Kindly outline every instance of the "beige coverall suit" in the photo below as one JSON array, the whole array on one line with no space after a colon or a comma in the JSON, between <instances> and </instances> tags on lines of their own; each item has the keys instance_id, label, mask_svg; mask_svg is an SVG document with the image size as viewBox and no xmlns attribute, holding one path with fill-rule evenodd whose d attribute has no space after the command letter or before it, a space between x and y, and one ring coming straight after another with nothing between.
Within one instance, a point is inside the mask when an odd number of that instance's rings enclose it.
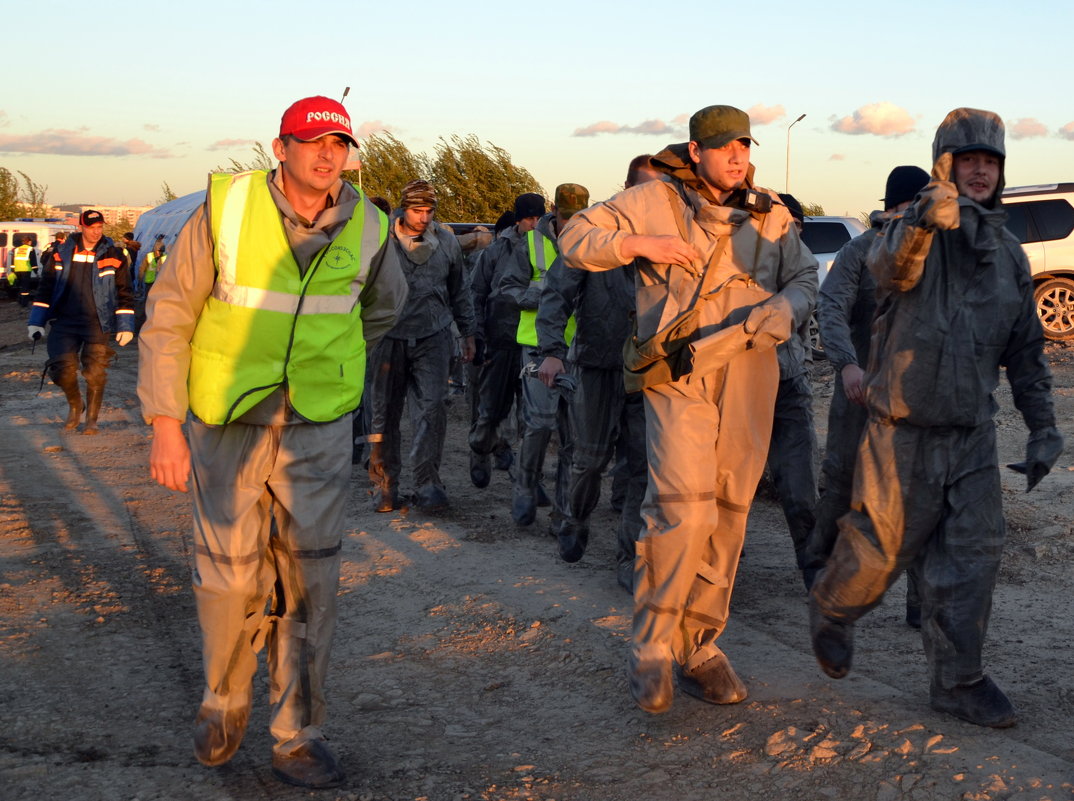
<instances>
[{"instance_id":1,"label":"beige coverall suit","mask_svg":"<svg viewBox=\"0 0 1074 801\"><path fill-rule=\"evenodd\" d=\"M746 350L744 334L741 352L714 373L685 375L671 382L644 389L649 481L642 512L646 528L637 545L633 650L640 660L672 658L689 670L717 654L715 642L724 629L749 508L767 456L779 372L774 348ZM699 252L707 277L695 277L686 268L637 260L637 340L647 340L692 306L703 284L705 293L736 275L746 274L755 281L753 305L773 293L781 297L772 300L791 310L796 324L808 316L817 290L816 260L800 242L787 208L777 205L766 215L714 204L671 176L631 188L574 216L560 235L561 254L569 266L592 271L613 269L631 262L621 254L620 244L627 235L680 235ZM702 304L700 337L720 328L714 304Z\"/></svg>"}]
</instances>

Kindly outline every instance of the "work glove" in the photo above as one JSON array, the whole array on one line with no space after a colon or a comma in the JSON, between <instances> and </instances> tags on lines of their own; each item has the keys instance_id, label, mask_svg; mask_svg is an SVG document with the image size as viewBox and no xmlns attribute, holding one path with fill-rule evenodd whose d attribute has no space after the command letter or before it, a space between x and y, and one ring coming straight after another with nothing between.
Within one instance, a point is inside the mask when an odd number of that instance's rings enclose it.
<instances>
[{"instance_id":1,"label":"work glove","mask_svg":"<svg viewBox=\"0 0 1074 801\"><path fill-rule=\"evenodd\" d=\"M127 345L132 341L134 334L128 331L121 331L116 333L115 340L119 346L123 347Z\"/></svg>"},{"instance_id":2,"label":"work glove","mask_svg":"<svg viewBox=\"0 0 1074 801\"><path fill-rule=\"evenodd\" d=\"M1026 449L1026 461L1009 465L1011 469L1026 475L1027 479L1027 492L1031 491L1048 473L1057 460L1063 449L1063 439L1056 427L1052 426L1031 432Z\"/></svg>"},{"instance_id":3,"label":"work glove","mask_svg":"<svg viewBox=\"0 0 1074 801\"><path fill-rule=\"evenodd\" d=\"M43 326L29 325L28 328L28 336L31 341L35 341L45 335L45 330Z\"/></svg>"},{"instance_id":4,"label":"work glove","mask_svg":"<svg viewBox=\"0 0 1074 801\"><path fill-rule=\"evenodd\" d=\"M936 162L932 171L933 180L919 192L915 201L917 226L930 230L950 230L958 228L960 223L960 211L958 203L958 191L956 185L949 180L952 166L953 156L949 153L943 153Z\"/></svg>"},{"instance_id":5,"label":"work glove","mask_svg":"<svg viewBox=\"0 0 1074 801\"><path fill-rule=\"evenodd\" d=\"M746 333L752 335L753 348L757 350L766 350L790 338L793 324L793 315L789 302L781 296L777 295L760 305L752 309L743 326Z\"/></svg>"}]
</instances>

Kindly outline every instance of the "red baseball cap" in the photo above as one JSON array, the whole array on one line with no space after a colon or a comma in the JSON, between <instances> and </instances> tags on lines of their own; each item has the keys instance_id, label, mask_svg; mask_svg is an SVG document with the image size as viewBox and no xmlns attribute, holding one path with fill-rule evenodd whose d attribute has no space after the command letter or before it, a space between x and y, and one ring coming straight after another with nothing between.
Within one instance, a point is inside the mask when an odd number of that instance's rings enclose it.
<instances>
[{"instance_id":1,"label":"red baseball cap","mask_svg":"<svg viewBox=\"0 0 1074 801\"><path fill-rule=\"evenodd\" d=\"M291 135L302 141L313 141L330 134L337 134L357 147L357 142L352 133L350 116L342 104L325 96L315 96L296 101L285 111L281 119L279 136Z\"/></svg>"}]
</instances>

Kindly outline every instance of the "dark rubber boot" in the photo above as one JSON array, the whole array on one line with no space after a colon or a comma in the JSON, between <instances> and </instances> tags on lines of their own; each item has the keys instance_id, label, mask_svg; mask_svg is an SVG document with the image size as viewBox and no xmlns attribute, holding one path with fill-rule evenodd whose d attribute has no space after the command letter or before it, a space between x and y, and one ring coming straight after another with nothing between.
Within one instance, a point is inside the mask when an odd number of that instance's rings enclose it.
<instances>
[{"instance_id":1,"label":"dark rubber boot","mask_svg":"<svg viewBox=\"0 0 1074 801\"><path fill-rule=\"evenodd\" d=\"M87 387L87 398L86 421L82 433L85 435L95 435L99 433L97 422L98 415L102 404L104 391L104 387Z\"/></svg>"},{"instance_id":2,"label":"dark rubber boot","mask_svg":"<svg viewBox=\"0 0 1074 801\"><path fill-rule=\"evenodd\" d=\"M79 425L84 407L79 385L77 369L73 362L59 362L49 365L48 369L53 383L63 391L69 405L69 413L64 428L68 431L73 430Z\"/></svg>"}]
</instances>

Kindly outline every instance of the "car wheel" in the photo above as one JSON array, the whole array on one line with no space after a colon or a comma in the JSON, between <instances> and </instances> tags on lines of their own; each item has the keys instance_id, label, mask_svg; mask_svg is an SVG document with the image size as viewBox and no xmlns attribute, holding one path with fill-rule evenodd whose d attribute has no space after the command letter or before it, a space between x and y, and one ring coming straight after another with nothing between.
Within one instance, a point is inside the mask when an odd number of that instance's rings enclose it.
<instances>
[{"instance_id":1,"label":"car wheel","mask_svg":"<svg viewBox=\"0 0 1074 801\"><path fill-rule=\"evenodd\" d=\"M1034 299L1037 312L1046 337L1055 340L1063 340L1074 339L1074 280L1062 277L1053 277L1042 282L1034 289Z\"/></svg>"},{"instance_id":2,"label":"car wheel","mask_svg":"<svg viewBox=\"0 0 1074 801\"><path fill-rule=\"evenodd\" d=\"M815 314L810 317L808 324L808 330L809 340L811 344L813 360L821 360L826 359L826 356L821 339L819 326Z\"/></svg>"}]
</instances>

